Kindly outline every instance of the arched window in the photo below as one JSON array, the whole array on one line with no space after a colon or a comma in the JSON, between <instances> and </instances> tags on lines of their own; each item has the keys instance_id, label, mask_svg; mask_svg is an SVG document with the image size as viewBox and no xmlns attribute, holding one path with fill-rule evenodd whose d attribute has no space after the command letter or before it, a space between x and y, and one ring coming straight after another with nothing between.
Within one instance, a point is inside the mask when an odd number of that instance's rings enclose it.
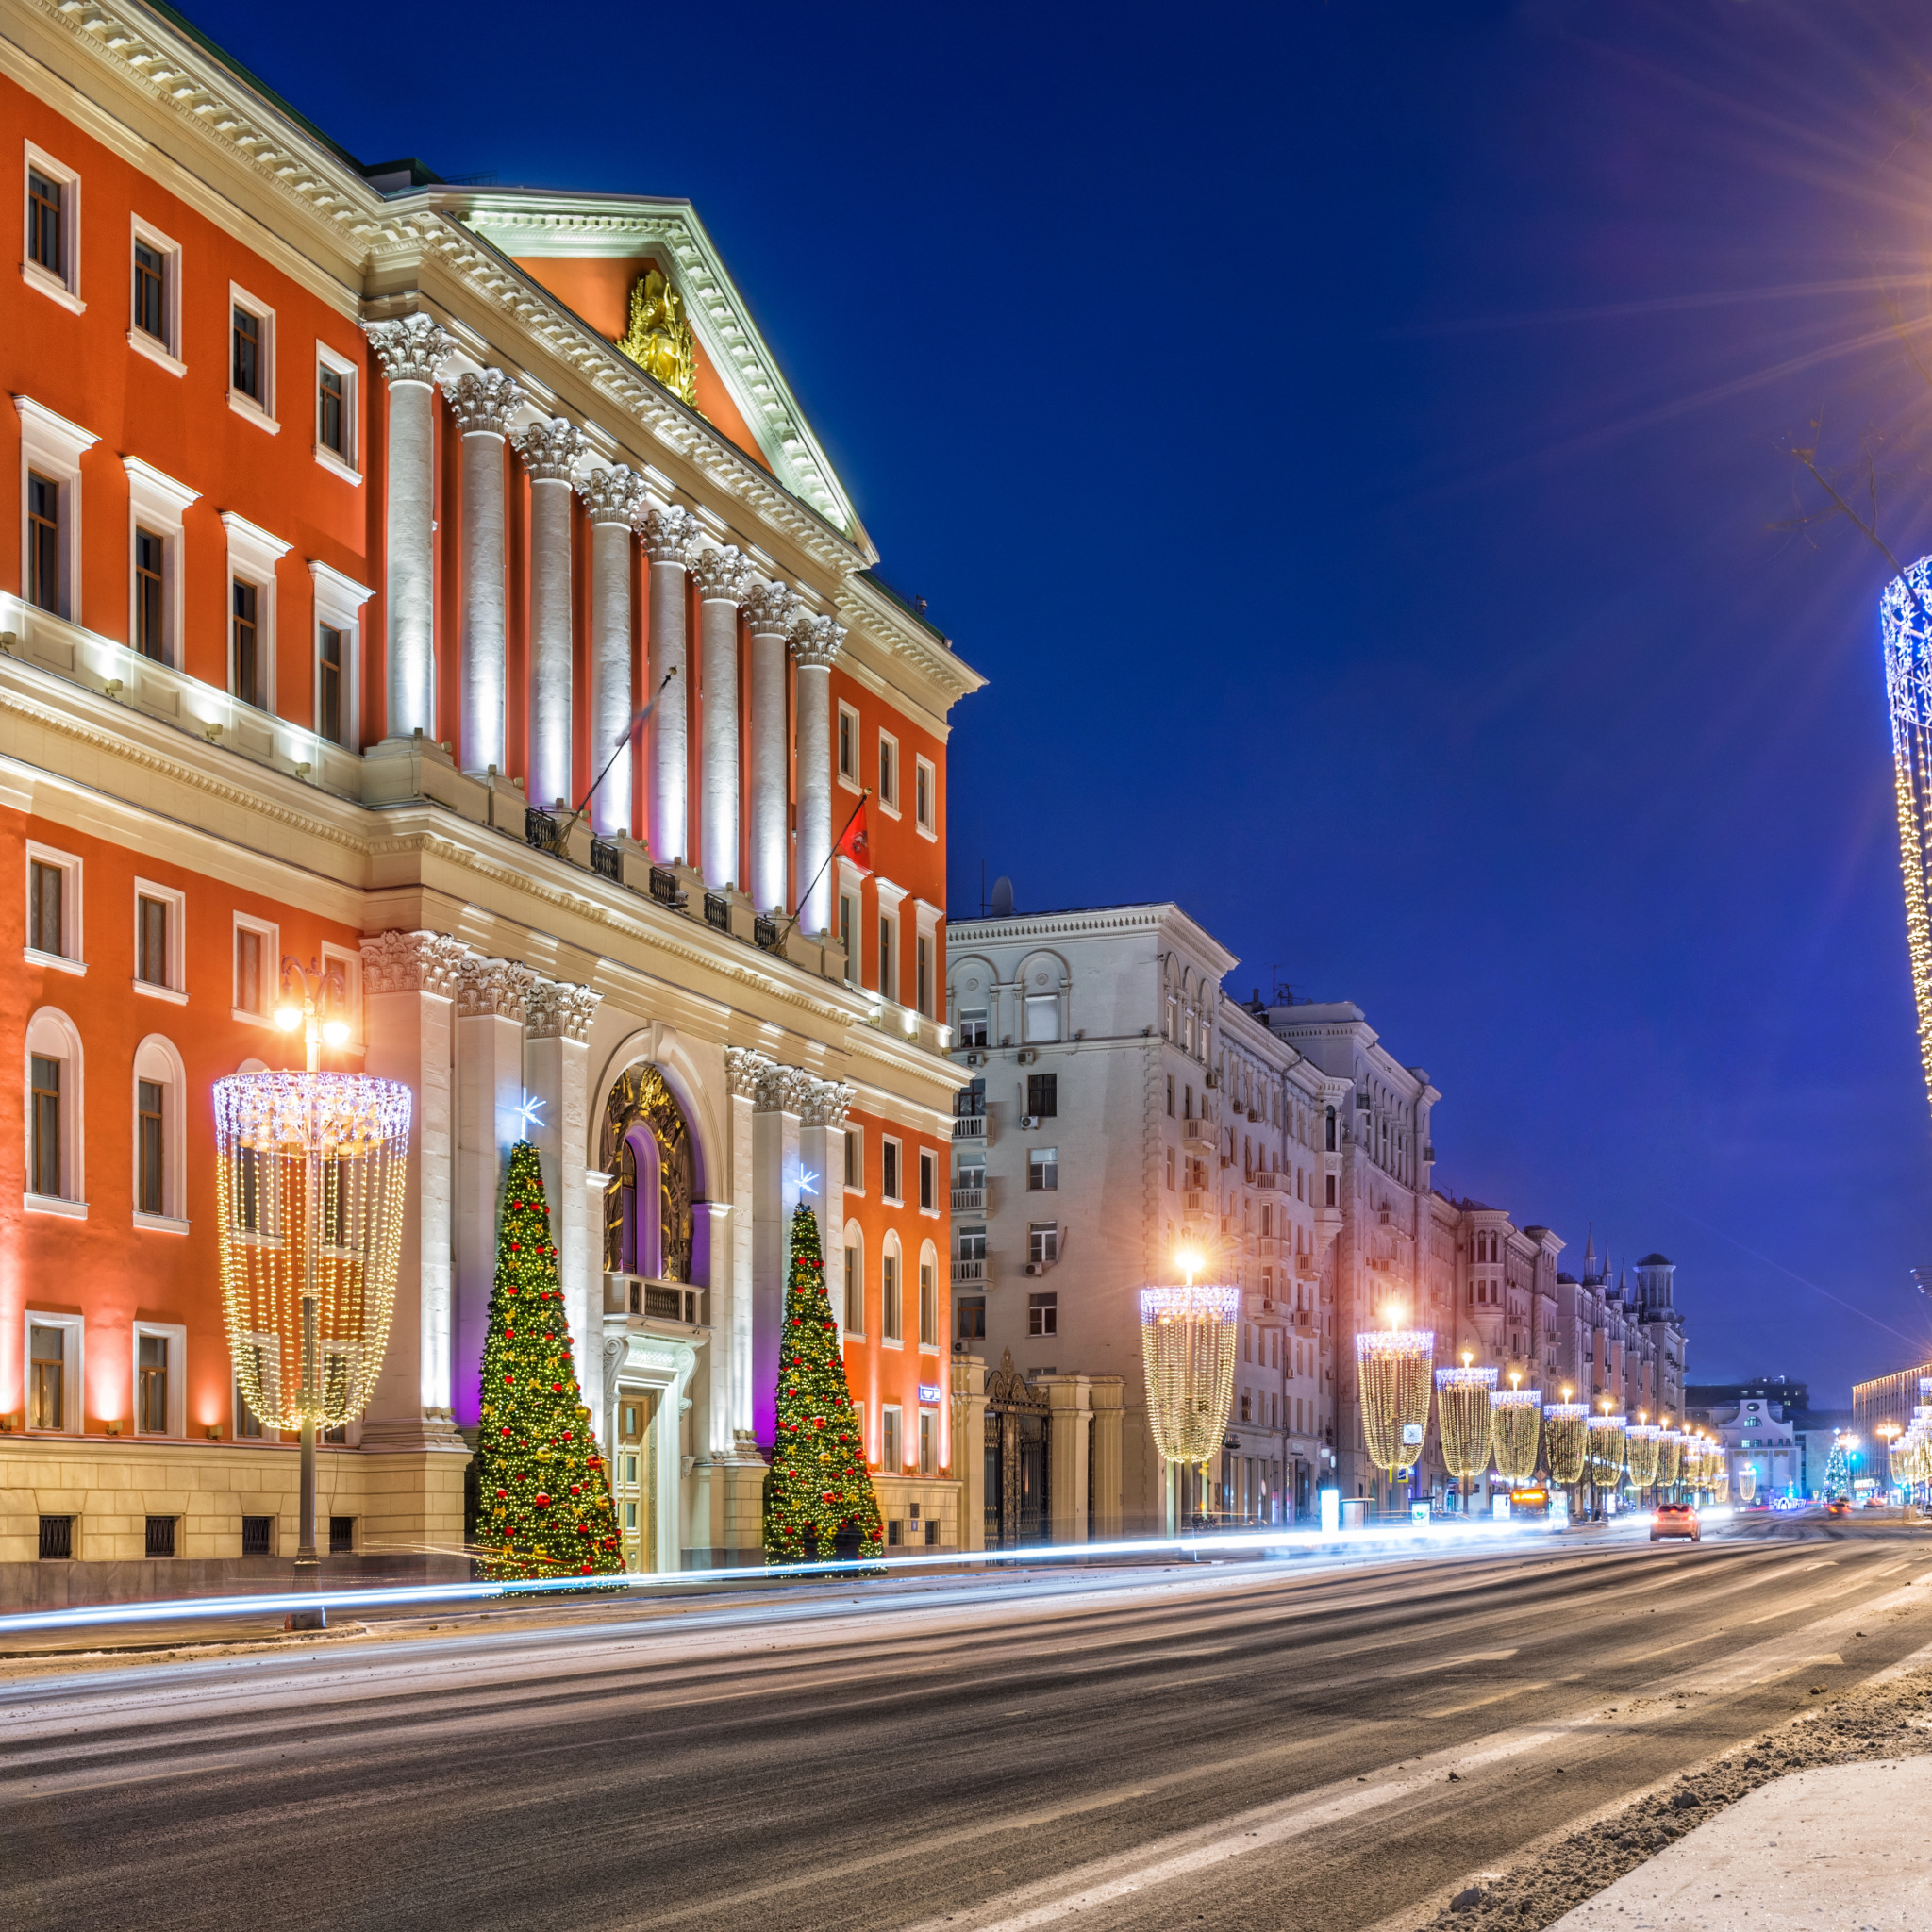
<instances>
[{"instance_id":1,"label":"arched window","mask_svg":"<svg viewBox=\"0 0 1932 1932\"><path fill-rule=\"evenodd\" d=\"M843 1328L847 1339L863 1339L866 1333L864 1237L859 1223L852 1219L846 1223L843 1238L844 1263Z\"/></svg>"},{"instance_id":2,"label":"arched window","mask_svg":"<svg viewBox=\"0 0 1932 1932\"><path fill-rule=\"evenodd\" d=\"M134 1058L133 1186L134 1224L154 1227L165 1224L167 1231L186 1231L185 1144L186 1078L180 1053L166 1037L155 1033L141 1041Z\"/></svg>"},{"instance_id":3,"label":"arched window","mask_svg":"<svg viewBox=\"0 0 1932 1932\"><path fill-rule=\"evenodd\" d=\"M880 1330L881 1339L888 1343L903 1342L903 1300L902 1254L897 1233L889 1232L884 1239L880 1267L881 1317Z\"/></svg>"},{"instance_id":4,"label":"arched window","mask_svg":"<svg viewBox=\"0 0 1932 1932\"><path fill-rule=\"evenodd\" d=\"M85 1219L87 1212L84 1181L84 1064L80 1036L72 1019L58 1008L44 1007L34 1013L25 1031L24 1107L27 1210L60 1213Z\"/></svg>"},{"instance_id":5,"label":"arched window","mask_svg":"<svg viewBox=\"0 0 1932 1932\"><path fill-rule=\"evenodd\" d=\"M692 1279L694 1221L692 1203L697 1191L695 1151L688 1122L659 1070L640 1060L619 1076L608 1095L599 1143L599 1166L612 1177L606 1199L605 1264L608 1271L687 1283Z\"/></svg>"},{"instance_id":6,"label":"arched window","mask_svg":"<svg viewBox=\"0 0 1932 1932\"><path fill-rule=\"evenodd\" d=\"M923 1349L935 1349L939 1346L940 1335L937 1251L934 1243L928 1240L922 1243L919 1261L919 1343Z\"/></svg>"}]
</instances>

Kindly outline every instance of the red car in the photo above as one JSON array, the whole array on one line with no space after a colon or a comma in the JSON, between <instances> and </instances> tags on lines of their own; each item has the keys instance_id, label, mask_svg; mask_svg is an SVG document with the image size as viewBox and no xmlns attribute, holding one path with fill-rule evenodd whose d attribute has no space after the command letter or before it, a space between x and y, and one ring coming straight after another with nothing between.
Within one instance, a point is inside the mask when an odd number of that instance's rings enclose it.
<instances>
[{"instance_id":1,"label":"red car","mask_svg":"<svg viewBox=\"0 0 1932 1932\"><path fill-rule=\"evenodd\" d=\"M1701 1523L1697 1512L1691 1505L1685 1503L1662 1503L1654 1510L1649 1539L1654 1542L1666 1539L1685 1539L1701 1543Z\"/></svg>"}]
</instances>

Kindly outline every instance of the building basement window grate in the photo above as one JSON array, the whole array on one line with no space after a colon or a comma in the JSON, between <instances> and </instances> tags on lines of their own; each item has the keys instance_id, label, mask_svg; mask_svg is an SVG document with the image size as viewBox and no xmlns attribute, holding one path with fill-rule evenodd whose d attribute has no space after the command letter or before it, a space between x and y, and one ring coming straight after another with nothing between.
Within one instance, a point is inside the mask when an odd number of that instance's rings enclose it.
<instances>
[{"instance_id":1,"label":"building basement window grate","mask_svg":"<svg viewBox=\"0 0 1932 1932\"><path fill-rule=\"evenodd\" d=\"M73 1556L73 1517L68 1515L43 1515L39 1518L39 1556L41 1559L71 1559Z\"/></svg>"},{"instance_id":2,"label":"building basement window grate","mask_svg":"<svg viewBox=\"0 0 1932 1932\"><path fill-rule=\"evenodd\" d=\"M328 1550L331 1555L352 1554L354 1547L354 1518L331 1516L329 1520L328 1536Z\"/></svg>"},{"instance_id":3,"label":"building basement window grate","mask_svg":"<svg viewBox=\"0 0 1932 1932\"><path fill-rule=\"evenodd\" d=\"M174 1557L176 1553L176 1519L171 1516L148 1516L145 1520L145 1554L150 1558Z\"/></svg>"},{"instance_id":4,"label":"building basement window grate","mask_svg":"<svg viewBox=\"0 0 1932 1932\"><path fill-rule=\"evenodd\" d=\"M245 1557L258 1556L265 1557L271 1554L273 1518L266 1516L243 1516L242 1525L242 1554Z\"/></svg>"}]
</instances>

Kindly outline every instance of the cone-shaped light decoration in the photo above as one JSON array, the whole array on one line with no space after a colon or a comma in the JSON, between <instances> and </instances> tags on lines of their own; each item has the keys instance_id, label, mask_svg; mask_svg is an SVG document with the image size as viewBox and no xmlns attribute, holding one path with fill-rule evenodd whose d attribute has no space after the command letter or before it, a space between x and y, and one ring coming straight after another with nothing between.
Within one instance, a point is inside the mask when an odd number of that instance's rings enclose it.
<instances>
[{"instance_id":1,"label":"cone-shaped light decoration","mask_svg":"<svg viewBox=\"0 0 1932 1932\"><path fill-rule=\"evenodd\" d=\"M1230 1412L1241 1290L1234 1286L1144 1287L1140 1293L1148 1417L1158 1453L1167 1462L1204 1465L1221 1450Z\"/></svg>"},{"instance_id":2,"label":"cone-shaped light decoration","mask_svg":"<svg viewBox=\"0 0 1932 1932\"><path fill-rule=\"evenodd\" d=\"M1357 1374L1365 1447L1374 1465L1390 1475L1413 1468L1422 1456L1429 1409L1434 1338L1433 1331L1390 1329L1359 1332L1357 1337Z\"/></svg>"},{"instance_id":3,"label":"cone-shaped light decoration","mask_svg":"<svg viewBox=\"0 0 1932 1932\"><path fill-rule=\"evenodd\" d=\"M217 1200L225 1321L240 1389L250 1410L271 1430L340 1425L359 1417L373 1393L391 1329L401 1238L411 1091L398 1083L343 1073L261 1072L227 1077L215 1082Z\"/></svg>"},{"instance_id":4,"label":"cone-shaped light decoration","mask_svg":"<svg viewBox=\"0 0 1932 1932\"><path fill-rule=\"evenodd\" d=\"M1658 1481L1665 1488L1675 1488L1683 1479L1687 1439L1681 1431L1666 1428L1660 1438Z\"/></svg>"},{"instance_id":5,"label":"cone-shaped light decoration","mask_svg":"<svg viewBox=\"0 0 1932 1932\"><path fill-rule=\"evenodd\" d=\"M1488 1467L1491 1450L1491 1398L1498 1379L1497 1368L1466 1365L1435 1370L1439 1428L1444 1463L1452 1474L1465 1481L1481 1475Z\"/></svg>"},{"instance_id":6,"label":"cone-shaped light decoration","mask_svg":"<svg viewBox=\"0 0 1932 1932\"><path fill-rule=\"evenodd\" d=\"M1738 1489L1740 1501L1747 1505L1751 1504L1755 1498L1757 1485L1757 1472L1754 1464L1745 1460L1738 1466L1737 1473Z\"/></svg>"},{"instance_id":7,"label":"cone-shaped light decoration","mask_svg":"<svg viewBox=\"0 0 1932 1932\"><path fill-rule=\"evenodd\" d=\"M1932 840L1932 558L1920 559L1886 587L1881 601L1885 675L1894 757L1894 792L1900 840L1908 953L1916 1000L1923 1072L1932 1094L1932 907L1928 907L1928 840Z\"/></svg>"},{"instance_id":8,"label":"cone-shaped light decoration","mask_svg":"<svg viewBox=\"0 0 1932 1932\"><path fill-rule=\"evenodd\" d=\"M1499 1473L1513 1486L1529 1483L1536 1472L1541 1435L1541 1390L1514 1388L1491 1393L1491 1451Z\"/></svg>"},{"instance_id":9,"label":"cone-shaped light decoration","mask_svg":"<svg viewBox=\"0 0 1932 1932\"><path fill-rule=\"evenodd\" d=\"M1591 1415L1589 1420L1590 1475L1597 1490L1603 1491L1613 1490L1621 1481L1624 1465L1626 1418L1613 1415Z\"/></svg>"},{"instance_id":10,"label":"cone-shaped light decoration","mask_svg":"<svg viewBox=\"0 0 1932 1932\"><path fill-rule=\"evenodd\" d=\"M1626 1469L1631 1486L1641 1491L1650 1489L1657 1481L1661 1429L1659 1425L1641 1423L1629 1426L1626 1432Z\"/></svg>"},{"instance_id":11,"label":"cone-shaped light decoration","mask_svg":"<svg viewBox=\"0 0 1932 1932\"><path fill-rule=\"evenodd\" d=\"M1590 1409L1588 1404L1563 1403L1548 1405L1543 1409L1545 1448L1551 1480L1565 1488L1581 1480L1588 1459Z\"/></svg>"}]
</instances>

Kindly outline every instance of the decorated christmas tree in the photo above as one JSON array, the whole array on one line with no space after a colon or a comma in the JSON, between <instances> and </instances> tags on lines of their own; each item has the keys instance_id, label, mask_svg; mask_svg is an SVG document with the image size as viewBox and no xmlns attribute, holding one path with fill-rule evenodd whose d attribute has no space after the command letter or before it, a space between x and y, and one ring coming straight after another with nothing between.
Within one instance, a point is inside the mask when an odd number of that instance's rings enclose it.
<instances>
[{"instance_id":1,"label":"decorated christmas tree","mask_svg":"<svg viewBox=\"0 0 1932 1932\"><path fill-rule=\"evenodd\" d=\"M484 1574L496 1581L622 1574L623 1562L604 1457L590 1429L590 1411L581 1401L539 1158L531 1144L520 1141L512 1149L500 1223L497 1265L484 1351L477 1464L479 1490L478 1539L485 1551Z\"/></svg>"},{"instance_id":2,"label":"decorated christmas tree","mask_svg":"<svg viewBox=\"0 0 1932 1932\"><path fill-rule=\"evenodd\" d=\"M1824 1491L1827 1500L1849 1496L1852 1487L1850 1467L1843 1438L1836 1437L1830 1452L1824 1479Z\"/></svg>"},{"instance_id":3,"label":"decorated christmas tree","mask_svg":"<svg viewBox=\"0 0 1932 1932\"><path fill-rule=\"evenodd\" d=\"M862 1433L853 1412L837 1323L827 1297L817 1220L811 1209L801 1204L792 1220L791 1271L784 1308L777 1389L776 1441L764 1490L764 1544L769 1562L781 1563L879 1555L883 1545L883 1527L866 1464Z\"/></svg>"}]
</instances>

